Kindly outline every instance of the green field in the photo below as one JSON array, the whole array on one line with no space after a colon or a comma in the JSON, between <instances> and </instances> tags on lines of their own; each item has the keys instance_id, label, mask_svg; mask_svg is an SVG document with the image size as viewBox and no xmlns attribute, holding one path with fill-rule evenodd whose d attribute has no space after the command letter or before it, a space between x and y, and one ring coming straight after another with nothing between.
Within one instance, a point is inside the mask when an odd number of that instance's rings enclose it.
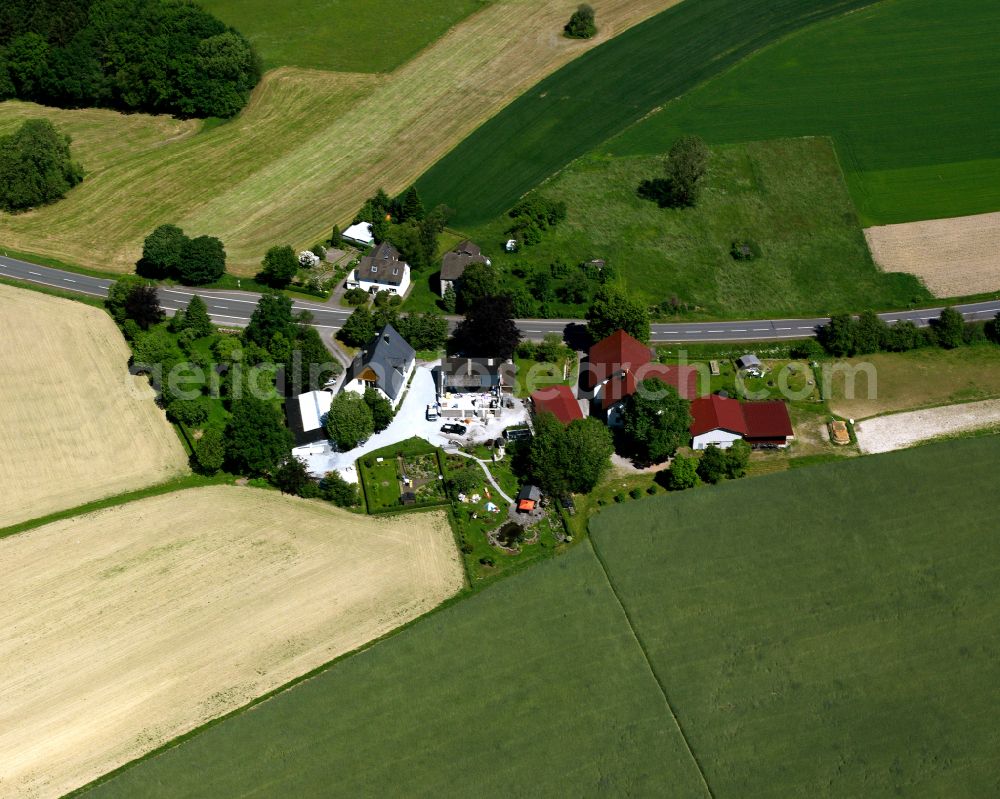
<instances>
[{"instance_id":1,"label":"green field","mask_svg":"<svg viewBox=\"0 0 1000 799\"><path fill-rule=\"evenodd\" d=\"M584 157L538 189L542 196L567 203L568 219L543 235L542 243L508 255L499 245L511 220L505 215L467 231L503 270L537 272L560 260L572 267L564 277L553 276L557 298L548 310L555 316L582 316L590 297L576 306L557 301L562 285L580 280L577 265L596 257L608 260L629 295L655 306L676 296L686 317L740 318L849 311L867 307L898 307L932 298L913 275L883 273L872 262L835 155L827 139L815 138L750 143L714 148L700 201L694 209L663 209L635 194L640 181L663 174L663 156L619 158ZM752 238L762 249L762 257L752 261L735 261L729 251L734 240Z\"/></svg>"},{"instance_id":2,"label":"green field","mask_svg":"<svg viewBox=\"0 0 1000 799\"><path fill-rule=\"evenodd\" d=\"M809 23L867 5L872 0L699 0L680 4L627 31L573 61L531 89L482 126L434 166L417 182L426 204L444 203L456 211L452 222L459 227L484 222L511 207L516 199L571 161L594 148L656 108L725 70L752 52ZM670 139L661 142L658 151L669 148Z\"/></svg>"},{"instance_id":3,"label":"green field","mask_svg":"<svg viewBox=\"0 0 1000 799\"><path fill-rule=\"evenodd\" d=\"M1000 5L979 0L890 0L797 33L684 96L604 147L617 155L659 152L680 133L697 133L715 143L804 135L832 135L863 223L884 224L1000 210L1000 49L996 35L1000 27Z\"/></svg>"},{"instance_id":4,"label":"green field","mask_svg":"<svg viewBox=\"0 0 1000 799\"><path fill-rule=\"evenodd\" d=\"M97 797L167 797L277 795L637 795L706 796L706 781L715 797L988 796L1000 785L994 708L1000 700L1000 569L992 520L1000 509L992 485L1000 437L956 441L624 503L592 520L593 539L449 607L247 712L230 717L175 747L113 777L88 793Z\"/></svg>"},{"instance_id":5,"label":"green field","mask_svg":"<svg viewBox=\"0 0 1000 799\"><path fill-rule=\"evenodd\" d=\"M988 486L1000 454L1000 437L950 443L773 475L609 510L592 521L594 543L669 696L717 797L995 796L1000 780L995 708L1000 700L1000 570L994 522L1000 503Z\"/></svg>"},{"instance_id":6,"label":"green field","mask_svg":"<svg viewBox=\"0 0 1000 799\"><path fill-rule=\"evenodd\" d=\"M422 0L418 2L400 2L396 0L296 0L292 2L275 3L270 0L201 0L201 5L248 37L260 53L266 69L285 66L349 72L388 72L405 62L467 15L487 4L490 0Z\"/></svg>"},{"instance_id":7,"label":"green field","mask_svg":"<svg viewBox=\"0 0 1000 799\"><path fill-rule=\"evenodd\" d=\"M676 729L665 715L665 702L596 560L586 544L431 616L393 639L341 662L337 666L248 712L234 716L184 744L123 773L87 794L94 797L376 796L653 795L664 785L673 786L677 796L700 796L698 779Z\"/></svg>"}]
</instances>

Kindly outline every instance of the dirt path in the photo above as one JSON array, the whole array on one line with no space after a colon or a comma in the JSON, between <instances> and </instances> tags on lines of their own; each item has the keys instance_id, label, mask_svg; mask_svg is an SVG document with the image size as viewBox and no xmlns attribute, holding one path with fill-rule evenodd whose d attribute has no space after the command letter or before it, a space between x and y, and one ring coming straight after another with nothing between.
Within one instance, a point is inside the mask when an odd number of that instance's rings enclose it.
<instances>
[{"instance_id":1,"label":"dirt path","mask_svg":"<svg viewBox=\"0 0 1000 799\"><path fill-rule=\"evenodd\" d=\"M870 418L859 423L855 428L860 450L867 454L881 453L905 448L917 443L938 437L997 426L1000 427L1000 400L985 401L954 405Z\"/></svg>"},{"instance_id":2,"label":"dirt path","mask_svg":"<svg viewBox=\"0 0 1000 799\"><path fill-rule=\"evenodd\" d=\"M219 486L174 493L55 523L0 541L4 577L0 584L0 797L58 797L151 749L417 617L458 591L464 575L444 513L422 513L376 519L258 489Z\"/></svg>"}]
</instances>

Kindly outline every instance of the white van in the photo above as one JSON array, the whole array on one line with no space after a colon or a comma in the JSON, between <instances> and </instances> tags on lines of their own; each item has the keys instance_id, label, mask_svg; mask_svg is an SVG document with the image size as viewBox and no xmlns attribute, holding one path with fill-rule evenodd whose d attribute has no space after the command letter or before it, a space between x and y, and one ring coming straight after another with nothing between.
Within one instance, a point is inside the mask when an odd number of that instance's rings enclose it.
<instances>
[{"instance_id":1,"label":"white van","mask_svg":"<svg viewBox=\"0 0 1000 799\"><path fill-rule=\"evenodd\" d=\"M434 421L438 420L439 416L438 410L436 405L426 405L426 419L429 421Z\"/></svg>"}]
</instances>

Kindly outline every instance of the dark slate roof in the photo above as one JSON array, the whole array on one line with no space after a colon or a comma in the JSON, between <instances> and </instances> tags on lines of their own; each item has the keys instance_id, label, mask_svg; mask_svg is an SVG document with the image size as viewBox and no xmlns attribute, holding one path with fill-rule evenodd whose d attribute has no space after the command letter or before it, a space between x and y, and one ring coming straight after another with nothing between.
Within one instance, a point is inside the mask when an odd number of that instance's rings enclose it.
<instances>
[{"instance_id":1,"label":"dark slate roof","mask_svg":"<svg viewBox=\"0 0 1000 799\"><path fill-rule=\"evenodd\" d=\"M530 500L536 502L540 501L541 497L541 492L539 488L533 485L525 485L520 490L517 496L517 501L526 500Z\"/></svg>"},{"instance_id":2,"label":"dark slate roof","mask_svg":"<svg viewBox=\"0 0 1000 799\"><path fill-rule=\"evenodd\" d=\"M460 278L468 266L473 263L486 263L486 258L482 256L480 248L469 240L465 240L443 256L440 280L456 280Z\"/></svg>"},{"instance_id":3,"label":"dark slate roof","mask_svg":"<svg viewBox=\"0 0 1000 799\"><path fill-rule=\"evenodd\" d=\"M486 390L499 386L509 386L513 384L515 366L511 361L498 358L479 358L449 357L444 359L440 370L443 378L442 382L444 389L453 388L466 388Z\"/></svg>"},{"instance_id":4,"label":"dark slate roof","mask_svg":"<svg viewBox=\"0 0 1000 799\"><path fill-rule=\"evenodd\" d=\"M400 285L403 279L406 263L400 259L400 253L390 242L381 242L371 254L360 259L357 268L357 279L369 282L376 282L393 285Z\"/></svg>"},{"instance_id":5,"label":"dark slate roof","mask_svg":"<svg viewBox=\"0 0 1000 799\"><path fill-rule=\"evenodd\" d=\"M736 360L736 365L738 369L745 369L753 367L759 368L762 364L758 357L754 354L745 354Z\"/></svg>"},{"instance_id":6,"label":"dark slate roof","mask_svg":"<svg viewBox=\"0 0 1000 799\"><path fill-rule=\"evenodd\" d=\"M323 427L308 431L304 430L299 401L297 396L290 396L285 401L285 407L287 424L292 433L296 447L305 446L327 440L327 435Z\"/></svg>"},{"instance_id":7,"label":"dark slate roof","mask_svg":"<svg viewBox=\"0 0 1000 799\"><path fill-rule=\"evenodd\" d=\"M415 359L415 351L391 325L386 325L366 347L357 355L352 363L348 380L355 379L358 374L369 368L375 373L377 386L394 401L404 388L404 379L407 371Z\"/></svg>"}]
</instances>

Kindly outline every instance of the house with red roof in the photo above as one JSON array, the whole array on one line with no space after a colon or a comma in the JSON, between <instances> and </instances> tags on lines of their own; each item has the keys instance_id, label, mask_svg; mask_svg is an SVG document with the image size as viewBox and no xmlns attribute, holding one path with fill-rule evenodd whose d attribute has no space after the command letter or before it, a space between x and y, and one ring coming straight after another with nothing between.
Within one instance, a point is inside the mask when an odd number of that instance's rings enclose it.
<instances>
[{"instance_id":1,"label":"house with red roof","mask_svg":"<svg viewBox=\"0 0 1000 799\"><path fill-rule=\"evenodd\" d=\"M785 447L794 434L786 404L779 400L741 403L736 399L715 395L693 400L690 409L693 421L690 428L693 450L703 450L712 444L722 449L729 448L736 440L744 440L754 448Z\"/></svg>"},{"instance_id":2,"label":"house with red roof","mask_svg":"<svg viewBox=\"0 0 1000 799\"><path fill-rule=\"evenodd\" d=\"M567 424L576 419L584 418L580 405L572 390L569 386L560 384L550 386L536 390L530 396L535 413L550 412L563 424Z\"/></svg>"},{"instance_id":3,"label":"house with red roof","mask_svg":"<svg viewBox=\"0 0 1000 799\"><path fill-rule=\"evenodd\" d=\"M605 418L610 426L620 425L620 415L625 399L635 393L637 387L643 380L654 377L675 388L682 397L691 400L698 396L698 370L690 366L668 366L653 361L653 353L649 348L621 329L591 347L586 367L589 380L585 383L593 393L593 414Z\"/></svg>"}]
</instances>

